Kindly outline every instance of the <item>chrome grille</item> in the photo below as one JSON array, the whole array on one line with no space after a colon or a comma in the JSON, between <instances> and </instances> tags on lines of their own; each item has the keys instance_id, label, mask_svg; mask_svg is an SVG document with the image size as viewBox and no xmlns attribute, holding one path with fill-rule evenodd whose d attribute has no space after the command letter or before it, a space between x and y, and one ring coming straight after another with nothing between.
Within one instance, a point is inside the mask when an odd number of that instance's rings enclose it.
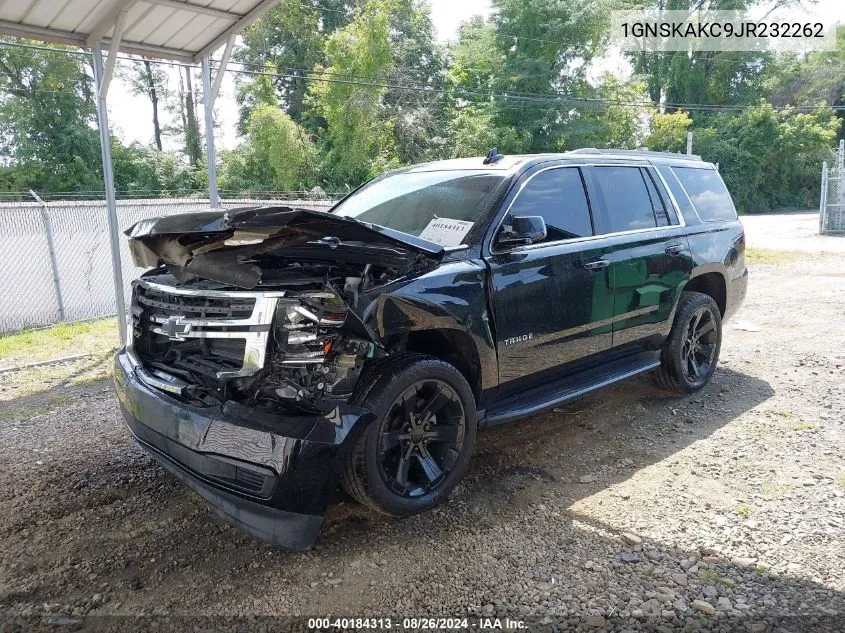
<instances>
[{"instance_id":1,"label":"chrome grille","mask_svg":"<svg viewBox=\"0 0 845 633\"><path fill-rule=\"evenodd\" d=\"M237 298L179 295L149 287L144 284L139 284L136 300L139 304L145 307L155 314L162 314L166 316L175 314L203 319L228 318L233 319L248 318L251 314L255 304L255 298Z\"/></svg>"},{"instance_id":2,"label":"chrome grille","mask_svg":"<svg viewBox=\"0 0 845 633\"><path fill-rule=\"evenodd\" d=\"M202 373L220 378L242 377L254 374L264 366L273 318L278 302L298 304L297 300L284 298L284 291L260 292L211 290L169 286L143 279L134 281L132 315L132 345L140 358L144 360L144 350L155 350L156 355L169 353L178 358L182 369L188 362Z\"/></svg>"}]
</instances>

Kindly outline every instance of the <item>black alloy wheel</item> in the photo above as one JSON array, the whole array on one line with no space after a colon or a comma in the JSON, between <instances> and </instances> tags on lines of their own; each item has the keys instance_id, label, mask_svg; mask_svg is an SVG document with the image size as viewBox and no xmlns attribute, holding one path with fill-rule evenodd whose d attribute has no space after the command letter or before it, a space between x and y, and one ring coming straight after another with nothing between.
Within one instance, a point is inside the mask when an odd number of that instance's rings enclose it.
<instances>
[{"instance_id":1,"label":"black alloy wheel","mask_svg":"<svg viewBox=\"0 0 845 633\"><path fill-rule=\"evenodd\" d=\"M477 432L475 397L465 377L452 365L442 360L417 353L404 352L381 359L365 370L353 401L374 414L376 418L364 427L350 446L342 476L342 484L347 492L360 503L392 516L407 516L419 513L443 503L468 470Z\"/></svg>"},{"instance_id":2,"label":"black alloy wheel","mask_svg":"<svg viewBox=\"0 0 845 633\"><path fill-rule=\"evenodd\" d=\"M682 350L685 374L691 383L696 383L709 374L716 354L718 339L716 328L716 318L709 306L704 305L698 308L693 314L688 323Z\"/></svg>"},{"instance_id":3,"label":"black alloy wheel","mask_svg":"<svg viewBox=\"0 0 845 633\"><path fill-rule=\"evenodd\" d=\"M713 298L706 294L695 292L683 292L677 306L672 328L662 348L660 365L654 372L655 380L662 389L680 394L688 394L699 390L707 384L715 371L718 361L722 336L721 313Z\"/></svg>"},{"instance_id":4,"label":"black alloy wheel","mask_svg":"<svg viewBox=\"0 0 845 633\"><path fill-rule=\"evenodd\" d=\"M463 444L466 415L460 399L455 391L442 380L433 379L418 381L405 390L393 403L382 422L379 440L379 469L384 482L394 493L406 498L419 497L428 493L443 483L456 464Z\"/></svg>"}]
</instances>

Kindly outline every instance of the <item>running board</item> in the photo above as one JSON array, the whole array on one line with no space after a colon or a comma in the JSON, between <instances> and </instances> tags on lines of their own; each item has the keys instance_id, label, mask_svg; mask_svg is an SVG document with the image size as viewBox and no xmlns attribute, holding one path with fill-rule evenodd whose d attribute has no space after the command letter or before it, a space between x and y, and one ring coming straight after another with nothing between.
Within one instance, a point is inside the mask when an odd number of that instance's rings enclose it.
<instances>
[{"instance_id":1,"label":"running board","mask_svg":"<svg viewBox=\"0 0 845 633\"><path fill-rule=\"evenodd\" d=\"M508 399L488 410L480 423L483 426L490 426L516 420L537 414L594 391L654 369L660 365L660 360L651 356L646 360L638 358L636 364L628 363L609 370L605 367L601 371L588 372L557 383L537 387L515 397Z\"/></svg>"}]
</instances>

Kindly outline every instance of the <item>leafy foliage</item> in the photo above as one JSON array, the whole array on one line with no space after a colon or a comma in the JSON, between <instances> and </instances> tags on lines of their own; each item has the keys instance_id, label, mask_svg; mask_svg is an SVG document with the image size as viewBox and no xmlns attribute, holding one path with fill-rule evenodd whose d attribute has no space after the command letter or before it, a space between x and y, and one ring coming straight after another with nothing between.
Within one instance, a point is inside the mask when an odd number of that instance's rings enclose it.
<instances>
[{"instance_id":1,"label":"leafy foliage","mask_svg":"<svg viewBox=\"0 0 845 633\"><path fill-rule=\"evenodd\" d=\"M247 125L247 137L244 143L232 152L225 153L220 178L220 188L238 192L267 190L284 191L302 191L315 185L317 178L317 159L316 150L306 132L289 116L273 105L263 104L253 110Z\"/></svg>"},{"instance_id":2,"label":"leafy foliage","mask_svg":"<svg viewBox=\"0 0 845 633\"><path fill-rule=\"evenodd\" d=\"M283 0L246 31L234 57L244 65L237 82L239 146L221 154L220 189L235 192L354 187L385 169L441 158L485 155L492 146L504 153L555 152L582 147L651 149L683 153L688 131L694 134L694 152L718 165L741 210L813 206L817 203L821 161L829 158L842 131L842 113L823 106L845 106L845 50L796 56L732 52L630 54L633 76L625 80L606 72L596 78L589 65L603 53L609 4L587 0L492 0L492 18L474 17L459 27L456 40L443 47L436 42L427 0ZM58 52L0 46L0 191L101 191L99 148L90 74L85 57ZM128 76L133 91L150 99L154 112L162 105L178 123L153 133L158 148L160 135L182 138L183 152L166 154L150 147L113 145L117 190L154 195L197 193L206 185L191 72L180 71L178 95L169 93L159 66L137 62ZM618 7L655 6L671 9L744 9L759 0L623 0Z\"/></svg>"},{"instance_id":3,"label":"leafy foliage","mask_svg":"<svg viewBox=\"0 0 845 633\"><path fill-rule=\"evenodd\" d=\"M650 150L670 152L681 152L685 150L687 134L692 124L692 120L687 112L679 109L674 112L666 114L655 113L651 120L651 131L645 143Z\"/></svg>"},{"instance_id":4,"label":"leafy foliage","mask_svg":"<svg viewBox=\"0 0 845 633\"><path fill-rule=\"evenodd\" d=\"M3 46L0 39L0 154L6 158L0 172L0 187L21 191L33 188L41 190L73 191L102 189L102 176L90 168L100 163L99 137L94 126L95 122L92 85L82 59L59 52Z\"/></svg>"},{"instance_id":5,"label":"leafy foliage","mask_svg":"<svg viewBox=\"0 0 845 633\"><path fill-rule=\"evenodd\" d=\"M360 8L351 22L331 35L326 42L326 67L323 73L324 78L343 76L361 79L343 83L332 81L311 83L311 93L316 111L326 123L321 135L321 148L324 154L324 161L336 184L358 184L392 164L392 125L385 115L384 97L388 91L383 82L389 76L393 66L387 17L395 5L393 0L368 0Z\"/></svg>"},{"instance_id":6,"label":"leafy foliage","mask_svg":"<svg viewBox=\"0 0 845 633\"><path fill-rule=\"evenodd\" d=\"M818 204L819 167L823 160L830 160L840 124L832 109L826 109L807 114L797 113L791 110L775 111L771 105L765 103L736 114L725 114L714 118L711 126L694 130L694 140L696 151L709 161L719 163L721 173L734 198L737 208L743 211L811 207Z\"/></svg>"}]
</instances>

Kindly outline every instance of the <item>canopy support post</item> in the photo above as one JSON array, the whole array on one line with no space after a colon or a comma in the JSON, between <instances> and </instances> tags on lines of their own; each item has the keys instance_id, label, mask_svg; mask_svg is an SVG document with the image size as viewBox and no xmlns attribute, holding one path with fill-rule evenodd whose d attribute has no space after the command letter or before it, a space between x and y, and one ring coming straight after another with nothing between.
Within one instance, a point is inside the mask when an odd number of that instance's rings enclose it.
<instances>
[{"instance_id":1,"label":"canopy support post","mask_svg":"<svg viewBox=\"0 0 845 633\"><path fill-rule=\"evenodd\" d=\"M95 87L97 96L98 125L99 129L109 234L112 262L116 309L121 347L126 344L127 316L124 295L124 285L119 244L119 227L116 209L116 199L106 99L108 84L104 82L104 73L102 47L100 41L93 44L93 63Z\"/></svg>"},{"instance_id":2,"label":"canopy support post","mask_svg":"<svg viewBox=\"0 0 845 633\"><path fill-rule=\"evenodd\" d=\"M209 191L211 208L216 209L220 208L220 201L218 193L216 170L216 160L213 123L213 97L209 57L202 57L202 66L203 94L207 161L207 169L209 184Z\"/></svg>"}]
</instances>

